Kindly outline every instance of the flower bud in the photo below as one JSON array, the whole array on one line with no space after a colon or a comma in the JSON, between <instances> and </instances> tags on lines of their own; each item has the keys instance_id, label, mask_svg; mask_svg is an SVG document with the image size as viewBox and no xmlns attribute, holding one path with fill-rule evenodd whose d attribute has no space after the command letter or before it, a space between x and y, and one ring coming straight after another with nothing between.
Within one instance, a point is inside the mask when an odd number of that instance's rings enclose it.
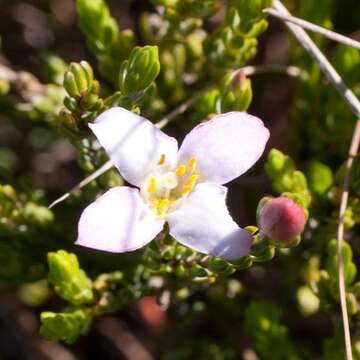
<instances>
[{"instance_id":1,"label":"flower bud","mask_svg":"<svg viewBox=\"0 0 360 360\"><path fill-rule=\"evenodd\" d=\"M274 199L268 200L265 204L261 203L262 207L259 211L259 218L258 220L260 228L270 239L285 245L289 245L300 235L304 228L306 220L305 214L303 209L291 199L284 197L279 197Z\"/></svg>"},{"instance_id":2,"label":"flower bud","mask_svg":"<svg viewBox=\"0 0 360 360\"><path fill-rule=\"evenodd\" d=\"M93 71L90 65L86 61L82 61L79 63L71 63L69 67L68 71L65 72L64 77L63 86L70 96L75 98L81 96L86 93L90 92L93 84L94 78Z\"/></svg>"},{"instance_id":3,"label":"flower bud","mask_svg":"<svg viewBox=\"0 0 360 360\"><path fill-rule=\"evenodd\" d=\"M86 90L87 88L87 76L85 72L85 71L80 64L76 63L71 63L69 67L69 71L74 75L74 77L76 84L78 90L80 94Z\"/></svg>"},{"instance_id":4,"label":"flower bud","mask_svg":"<svg viewBox=\"0 0 360 360\"><path fill-rule=\"evenodd\" d=\"M234 111L246 111L251 103L252 97L252 92L251 81L246 76L243 70L239 70L234 72L229 73L224 77L222 81L221 94L221 112Z\"/></svg>"},{"instance_id":5,"label":"flower bud","mask_svg":"<svg viewBox=\"0 0 360 360\"><path fill-rule=\"evenodd\" d=\"M240 111L246 111L250 105L252 98L252 92L251 81L246 76L245 74L241 69L234 74L232 81L232 85L233 91L235 95L234 109Z\"/></svg>"},{"instance_id":6,"label":"flower bud","mask_svg":"<svg viewBox=\"0 0 360 360\"><path fill-rule=\"evenodd\" d=\"M71 72L69 71L65 73L64 78L63 85L68 94L72 97L78 97L80 94L78 90L74 74Z\"/></svg>"},{"instance_id":7,"label":"flower bud","mask_svg":"<svg viewBox=\"0 0 360 360\"><path fill-rule=\"evenodd\" d=\"M129 96L134 94L135 92L146 89L155 79L159 73L160 69L160 65L157 46L146 46L142 47L135 47L130 54L129 60L125 60L121 65L119 77L119 88L123 94Z\"/></svg>"},{"instance_id":8,"label":"flower bud","mask_svg":"<svg viewBox=\"0 0 360 360\"><path fill-rule=\"evenodd\" d=\"M274 177L276 177L285 172L295 171L295 167L292 160L287 156L285 155L280 151L276 149L271 149L269 153L267 158L267 162L265 166L265 169L269 176Z\"/></svg>"}]
</instances>

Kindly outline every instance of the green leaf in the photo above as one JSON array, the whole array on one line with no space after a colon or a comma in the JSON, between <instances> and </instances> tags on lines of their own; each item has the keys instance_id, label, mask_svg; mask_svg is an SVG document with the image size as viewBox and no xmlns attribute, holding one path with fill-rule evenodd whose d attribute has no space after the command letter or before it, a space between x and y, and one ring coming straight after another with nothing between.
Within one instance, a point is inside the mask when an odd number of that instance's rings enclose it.
<instances>
[{"instance_id":1,"label":"green leaf","mask_svg":"<svg viewBox=\"0 0 360 360\"><path fill-rule=\"evenodd\" d=\"M40 334L44 339L51 341L63 341L69 344L74 343L80 335L86 334L90 328L92 320L91 312L86 309L79 309L72 311L59 313L49 312L42 312L40 317L41 321Z\"/></svg>"},{"instance_id":2,"label":"green leaf","mask_svg":"<svg viewBox=\"0 0 360 360\"><path fill-rule=\"evenodd\" d=\"M88 38L88 40L93 41L95 44L97 40L99 43L97 44L98 50L104 49L108 44L104 44L104 36L105 28L111 19L108 6L106 5L105 1L101 0L77 0L76 2L79 18L80 26L82 30Z\"/></svg>"},{"instance_id":3,"label":"green leaf","mask_svg":"<svg viewBox=\"0 0 360 360\"><path fill-rule=\"evenodd\" d=\"M48 259L49 269L48 280L54 287L57 294L64 299L72 303L77 305L91 302L93 300L92 281L87 276L85 272L80 267L76 255L59 249L56 253L52 252L48 253Z\"/></svg>"}]
</instances>

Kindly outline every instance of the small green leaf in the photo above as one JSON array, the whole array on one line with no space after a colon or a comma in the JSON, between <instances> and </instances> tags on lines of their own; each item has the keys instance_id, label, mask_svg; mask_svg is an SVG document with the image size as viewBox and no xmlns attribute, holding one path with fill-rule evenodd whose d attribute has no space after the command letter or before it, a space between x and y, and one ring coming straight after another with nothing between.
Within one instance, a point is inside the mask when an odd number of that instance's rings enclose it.
<instances>
[{"instance_id":1,"label":"small green leaf","mask_svg":"<svg viewBox=\"0 0 360 360\"><path fill-rule=\"evenodd\" d=\"M55 312L42 312L40 317L41 321L40 334L44 339L51 341L63 341L69 344L74 343L80 335L86 334L90 328L92 317L90 311L86 309L78 309L71 312L53 313Z\"/></svg>"},{"instance_id":2,"label":"small green leaf","mask_svg":"<svg viewBox=\"0 0 360 360\"><path fill-rule=\"evenodd\" d=\"M77 305L91 302L93 300L92 281L87 276L85 272L80 267L76 255L59 249L56 253L52 252L48 253L48 259L49 269L48 280L54 287L57 294L64 299L72 303Z\"/></svg>"}]
</instances>

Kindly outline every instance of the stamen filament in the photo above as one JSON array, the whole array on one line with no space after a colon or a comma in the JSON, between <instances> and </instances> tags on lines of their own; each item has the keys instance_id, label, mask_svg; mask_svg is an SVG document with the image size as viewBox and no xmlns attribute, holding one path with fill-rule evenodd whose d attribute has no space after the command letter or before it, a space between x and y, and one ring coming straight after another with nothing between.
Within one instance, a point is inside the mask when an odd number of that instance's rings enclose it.
<instances>
[{"instance_id":1,"label":"stamen filament","mask_svg":"<svg viewBox=\"0 0 360 360\"><path fill-rule=\"evenodd\" d=\"M157 182L155 178L156 177L151 177L149 181L149 185L148 186L147 191L150 193L154 192L156 188Z\"/></svg>"},{"instance_id":2,"label":"stamen filament","mask_svg":"<svg viewBox=\"0 0 360 360\"><path fill-rule=\"evenodd\" d=\"M192 157L188 162L188 167L190 171L190 172L194 172L196 168L197 163L197 159L196 157Z\"/></svg>"},{"instance_id":3,"label":"stamen filament","mask_svg":"<svg viewBox=\"0 0 360 360\"><path fill-rule=\"evenodd\" d=\"M196 182L199 178L199 175L195 174L196 175L191 175L187 180L184 185L181 192L182 194L186 194L190 192L193 188L196 183Z\"/></svg>"}]
</instances>

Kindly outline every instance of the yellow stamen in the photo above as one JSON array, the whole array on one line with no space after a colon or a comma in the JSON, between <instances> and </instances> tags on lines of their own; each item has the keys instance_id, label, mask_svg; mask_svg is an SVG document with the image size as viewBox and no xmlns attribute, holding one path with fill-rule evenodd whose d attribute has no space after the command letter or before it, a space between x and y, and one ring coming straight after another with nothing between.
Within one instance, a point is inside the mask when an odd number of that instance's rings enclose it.
<instances>
[{"instance_id":1,"label":"yellow stamen","mask_svg":"<svg viewBox=\"0 0 360 360\"><path fill-rule=\"evenodd\" d=\"M177 168L175 172L177 176L183 176L186 172L186 166L184 164L180 164Z\"/></svg>"},{"instance_id":2,"label":"yellow stamen","mask_svg":"<svg viewBox=\"0 0 360 360\"><path fill-rule=\"evenodd\" d=\"M156 177L151 177L149 181L149 185L148 186L147 191L150 193L154 192L156 188L157 182L155 178Z\"/></svg>"},{"instance_id":3,"label":"yellow stamen","mask_svg":"<svg viewBox=\"0 0 360 360\"><path fill-rule=\"evenodd\" d=\"M154 199L152 202L152 207L155 209L158 216L164 216L169 208L170 203L170 199L166 198L162 198L164 199Z\"/></svg>"},{"instance_id":4,"label":"yellow stamen","mask_svg":"<svg viewBox=\"0 0 360 360\"><path fill-rule=\"evenodd\" d=\"M194 172L196 168L197 160L197 158L196 157L192 157L188 162L188 165L190 172Z\"/></svg>"},{"instance_id":5,"label":"yellow stamen","mask_svg":"<svg viewBox=\"0 0 360 360\"><path fill-rule=\"evenodd\" d=\"M199 178L199 175L195 174L196 175L191 175L186 181L181 191L182 194L186 194L190 192L193 188Z\"/></svg>"},{"instance_id":6,"label":"yellow stamen","mask_svg":"<svg viewBox=\"0 0 360 360\"><path fill-rule=\"evenodd\" d=\"M165 154L161 154L160 158L157 164L158 165L162 165L164 164L166 159L166 155Z\"/></svg>"}]
</instances>

